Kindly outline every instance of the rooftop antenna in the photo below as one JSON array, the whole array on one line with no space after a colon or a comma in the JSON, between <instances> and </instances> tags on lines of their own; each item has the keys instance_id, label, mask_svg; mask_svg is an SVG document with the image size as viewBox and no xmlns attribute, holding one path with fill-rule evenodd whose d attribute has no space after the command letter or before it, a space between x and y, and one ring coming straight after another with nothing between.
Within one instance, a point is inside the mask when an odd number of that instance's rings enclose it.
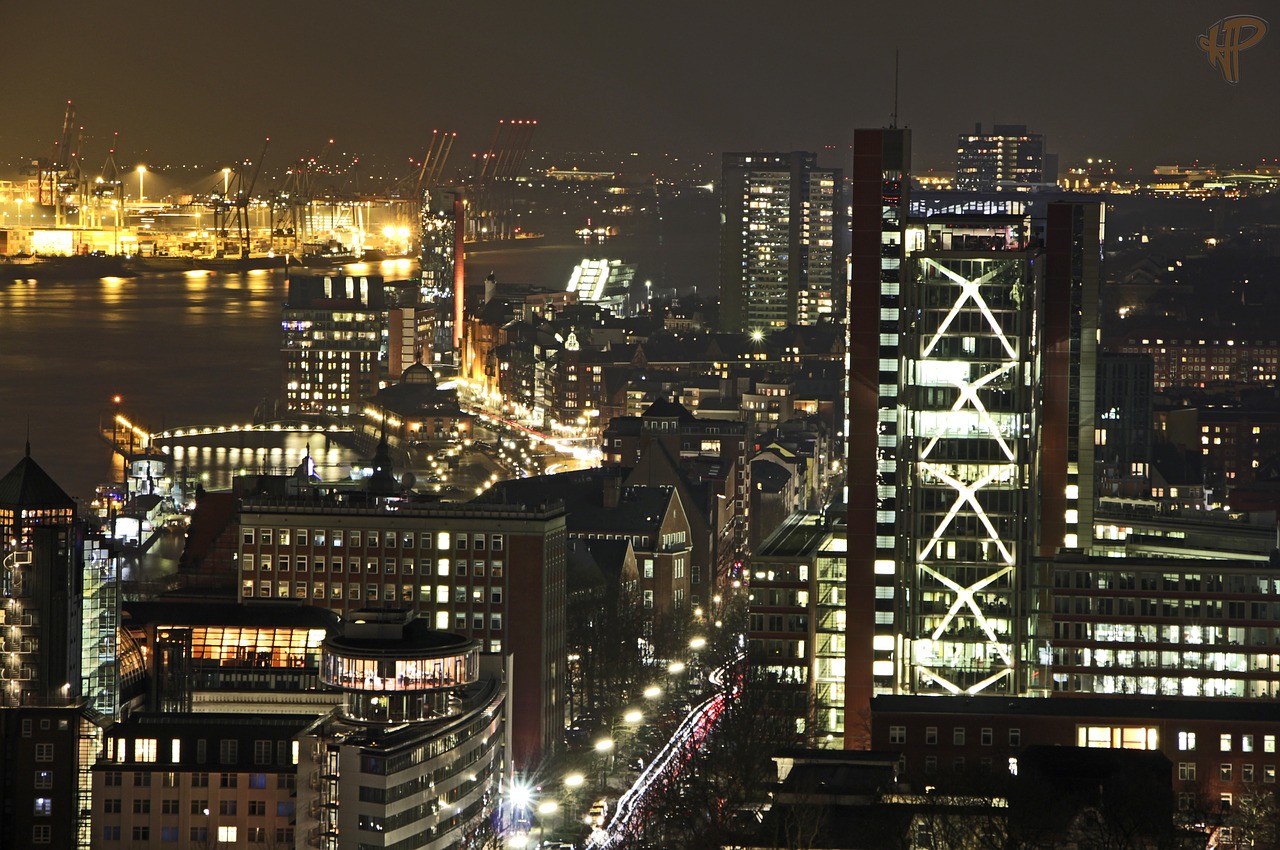
<instances>
[{"instance_id":1,"label":"rooftop antenna","mask_svg":"<svg viewBox=\"0 0 1280 850\"><path fill-rule=\"evenodd\" d=\"M899 50L895 47L894 82L894 89L893 108L890 127L892 129L896 128L898 113L899 85Z\"/></svg>"}]
</instances>

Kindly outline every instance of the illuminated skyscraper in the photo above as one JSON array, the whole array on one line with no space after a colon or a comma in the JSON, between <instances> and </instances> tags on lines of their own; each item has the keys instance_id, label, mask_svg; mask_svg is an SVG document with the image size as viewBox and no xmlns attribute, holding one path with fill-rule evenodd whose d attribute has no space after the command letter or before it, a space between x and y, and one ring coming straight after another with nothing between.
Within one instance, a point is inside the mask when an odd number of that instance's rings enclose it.
<instances>
[{"instance_id":1,"label":"illuminated skyscraper","mask_svg":"<svg viewBox=\"0 0 1280 850\"><path fill-rule=\"evenodd\" d=\"M910 204L905 193L910 163L907 130L861 130L855 134L852 273L849 301L848 564L846 716L865 711L871 693L1043 693L1047 687L1028 648L1032 639L1027 575L1032 557L1091 543L1093 372L1102 218L1098 203L1057 202L1032 209L1021 200L983 202L980 214L964 206ZM845 724L847 746L861 745Z\"/></svg>"},{"instance_id":2,"label":"illuminated skyscraper","mask_svg":"<svg viewBox=\"0 0 1280 850\"><path fill-rule=\"evenodd\" d=\"M465 216L466 205L460 193L451 190L434 189L424 192L421 214L421 264L423 297L436 303L436 336L433 346L435 362L454 363L462 332L464 303L463 276Z\"/></svg>"},{"instance_id":3,"label":"illuminated skyscraper","mask_svg":"<svg viewBox=\"0 0 1280 850\"><path fill-rule=\"evenodd\" d=\"M287 300L282 313L285 405L287 412L340 417L361 415L361 402L376 394L383 364L379 360L382 342L385 293L382 278L333 274L318 276L293 275L289 280Z\"/></svg>"},{"instance_id":4,"label":"illuminated skyscraper","mask_svg":"<svg viewBox=\"0 0 1280 850\"><path fill-rule=\"evenodd\" d=\"M1047 185L1052 188L1057 176L1057 158L1055 154L1046 154L1044 136L1036 133L1028 133L1026 125L995 125L990 133L984 133L979 123L972 134L962 134L958 139L956 170L956 188L963 190L986 191L1025 191Z\"/></svg>"},{"instance_id":5,"label":"illuminated skyscraper","mask_svg":"<svg viewBox=\"0 0 1280 850\"><path fill-rule=\"evenodd\" d=\"M791 324L815 324L824 316L839 315L843 306L845 213L841 198L843 176L841 170L818 167L816 154L804 152L783 153L726 153L723 159L720 286L721 328L727 332L765 332Z\"/></svg>"},{"instance_id":6,"label":"illuminated skyscraper","mask_svg":"<svg viewBox=\"0 0 1280 850\"><path fill-rule=\"evenodd\" d=\"M117 645L118 606L113 558L86 538L73 501L31 457L29 446L25 457L0 480L0 557L0 746L0 785L6 808L0 819L0 846L89 847L89 769L101 732L94 719L119 709L119 678L136 679L136 669Z\"/></svg>"}]
</instances>

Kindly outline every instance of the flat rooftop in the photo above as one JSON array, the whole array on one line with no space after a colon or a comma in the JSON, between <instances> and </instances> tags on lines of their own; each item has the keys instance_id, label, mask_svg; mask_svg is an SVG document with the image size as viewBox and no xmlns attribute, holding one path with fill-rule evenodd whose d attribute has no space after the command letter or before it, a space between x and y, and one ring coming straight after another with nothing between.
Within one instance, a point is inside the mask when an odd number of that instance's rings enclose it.
<instances>
[{"instance_id":1,"label":"flat rooftop","mask_svg":"<svg viewBox=\"0 0 1280 850\"><path fill-rule=\"evenodd\" d=\"M797 512L790 515L760 546L754 554L754 558L805 558L815 553L823 540L833 527L821 513Z\"/></svg>"}]
</instances>

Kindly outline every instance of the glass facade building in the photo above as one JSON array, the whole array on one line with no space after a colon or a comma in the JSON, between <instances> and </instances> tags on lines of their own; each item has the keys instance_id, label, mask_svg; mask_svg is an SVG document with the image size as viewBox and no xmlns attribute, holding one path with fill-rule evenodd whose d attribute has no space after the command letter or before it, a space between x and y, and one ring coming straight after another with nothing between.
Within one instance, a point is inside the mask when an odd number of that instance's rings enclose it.
<instances>
[{"instance_id":1,"label":"glass facade building","mask_svg":"<svg viewBox=\"0 0 1280 850\"><path fill-rule=\"evenodd\" d=\"M726 153L723 158L721 249L721 325L726 332L766 332L792 324L812 324L841 312L844 294L843 244L845 223L842 199L842 171L818 167L816 154L804 152L785 153Z\"/></svg>"},{"instance_id":2,"label":"glass facade building","mask_svg":"<svg viewBox=\"0 0 1280 850\"><path fill-rule=\"evenodd\" d=\"M1035 316L1036 266L1029 244L1030 220L1012 215L969 220L940 217L908 225L902 315L911 317L896 366L899 397L908 403L898 406L899 454L895 486L897 533L892 554L903 579L895 606L905 650L896 671L898 687L912 692L1019 692L1017 671L1023 630L1019 583L1031 553L1027 525L1036 515L1031 490L1038 443Z\"/></svg>"},{"instance_id":3,"label":"glass facade building","mask_svg":"<svg viewBox=\"0 0 1280 850\"><path fill-rule=\"evenodd\" d=\"M506 686L499 657L490 657L491 668L481 670L480 645L475 639L435 630L407 610L367 609L351 612L341 633L324 641L321 680L343 691L343 706L305 731L300 739L298 828L301 845L325 850L415 847L436 850L484 845L485 832L491 829L509 767L506 743Z\"/></svg>"}]
</instances>

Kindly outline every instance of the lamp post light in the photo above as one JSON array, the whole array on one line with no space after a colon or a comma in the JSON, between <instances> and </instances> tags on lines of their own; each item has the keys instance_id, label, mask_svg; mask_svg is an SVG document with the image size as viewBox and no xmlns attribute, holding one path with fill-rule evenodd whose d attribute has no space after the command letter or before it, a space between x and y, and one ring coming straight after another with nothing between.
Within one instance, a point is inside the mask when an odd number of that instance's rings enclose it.
<instances>
[{"instance_id":1,"label":"lamp post light","mask_svg":"<svg viewBox=\"0 0 1280 850\"><path fill-rule=\"evenodd\" d=\"M537 812L539 816L538 823L538 827L539 831L538 835L539 845L543 842L546 817L553 814L560 809L557 802L553 800L546 800L539 804L537 808Z\"/></svg>"},{"instance_id":2,"label":"lamp post light","mask_svg":"<svg viewBox=\"0 0 1280 850\"><path fill-rule=\"evenodd\" d=\"M597 757L600 779L599 783L602 789L606 787L609 768L612 757L612 753L615 743L611 738L606 738L597 741L594 746Z\"/></svg>"},{"instance_id":3,"label":"lamp post light","mask_svg":"<svg viewBox=\"0 0 1280 850\"><path fill-rule=\"evenodd\" d=\"M577 801L580 790L585 781L585 777L580 773L572 773L565 776L563 781L566 789L566 800L567 818L577 819Z\"/></svg>"}]
</instances>

